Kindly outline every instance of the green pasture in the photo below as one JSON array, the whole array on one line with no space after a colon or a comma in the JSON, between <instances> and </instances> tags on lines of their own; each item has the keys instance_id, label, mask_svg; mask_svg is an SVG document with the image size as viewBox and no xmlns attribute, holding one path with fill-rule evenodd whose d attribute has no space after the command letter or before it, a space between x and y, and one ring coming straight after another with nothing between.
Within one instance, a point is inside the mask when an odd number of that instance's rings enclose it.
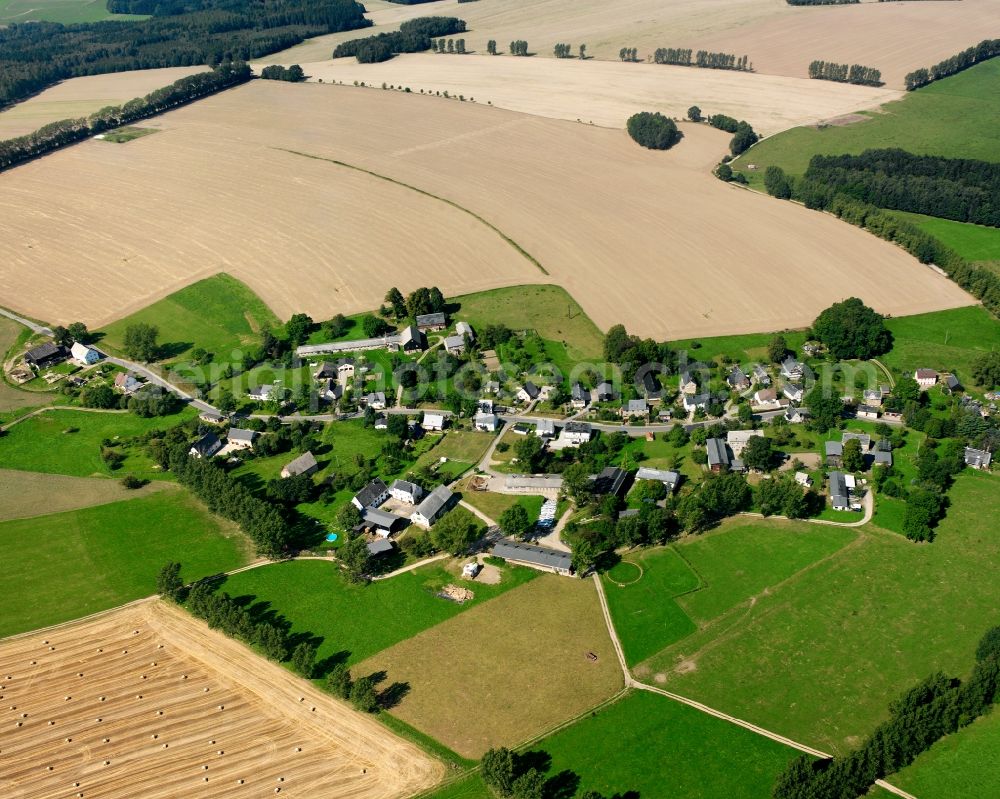
<instances>
[{"instance_id":1,"label":"green pasture","mask_svg":"<svg viewBox=\"0 0 1000 799\"><path fill-rule=\"evenodd\" d=\"M148 18L143 15L112 14L107 11L105 0L0 0L0 25L36 21L43 21L67 24L93 22L108 20L139 20Z\"/></svg>"},{"instance_id":2,"label":"green pasture","mask_svg":"<svg viewBox=\"0 0 1000 799\"><path fill-rule=\"evenodd\" d=\"M957 252L964 258L970 261L993 261L1000 260L1000 228L991 227L928 216L921 214L893 211L895 215L915 224Z\"/></svg>"}]
</instances>

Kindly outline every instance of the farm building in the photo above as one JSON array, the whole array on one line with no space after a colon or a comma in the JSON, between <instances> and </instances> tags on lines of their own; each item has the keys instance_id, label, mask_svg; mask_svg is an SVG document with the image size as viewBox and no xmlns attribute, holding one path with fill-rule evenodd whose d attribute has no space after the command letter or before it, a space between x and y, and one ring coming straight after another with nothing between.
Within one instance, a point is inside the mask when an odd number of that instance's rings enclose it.
<instances>
[{"instance_id":1,"label":"farm building","mask_svg":"<svg viewBox=\"0 0 1000 799\"><path fill-rule=\"evenodd\" d=\"M318 464L314 455L309 451L303 454L289 463L281 470L280 475L282 479L294 476L303 475L310 475L318 470Z\"/></svg>"},{"instance_id":2,"label":"farm building","mask_svg":"<svg viewBox=\"0 0 1000 799\"><path fill-rule=\"evenodd\" d=\"M223 447L222 443L218 437L214 432L208 432L195 441L189 449L189 456L194 457L199 459L212 457Z\"/></svg>"},{"instance_id":3,"label":"farm building","mask_svg":"<svg viewBox=\"0 0 1000 799\"><path fill-rule=\"evenodd\" d=\"M958 379L954 374L947 374L943 380L945 388L950 392L954 392L962 389L962 385Z\"/></svg>"},{"instance_id":4,"label":"farm building","mask_svg":"<svg viewBox=\"0 0 1000 799\"><path fill-rule=\"evenodd\" d=\"M99 352L92 348L75 341L70 350L72 358L85 365L91 365L97 362L101 356Z\"/></svg>"},{"instance_id":5,"label":"farm building","mask_svg":"<svg viewBox=\"0 0 1000 799\"><path fill-rule=\"evenodd\" d=\"M662 482L670 493L675 492L680 482L681 477L679 473L675 471L653 469L645 467L640 467L637 472L635 478L637 480L645 480Z\"/></svg>"},{"instance_id":6,"label":"farm building","mask_svg":"<svg viewBox=\"0 0 1000 799\"><path fill-rule=\"evenodd\" d=\"M376 478L363 487L352 499L352 503L358 510L363 511L368 508L376 508L383 504L389 497L390 493L389 489L381 479Z\"/></svg>"},{"instance_id":7,"label":"farm building","mask_svg":"<svg viewBox=\"0 0 1000 799\"><path fill-rule=\"evenodd\" d=\"M47 342L28 350L24 355L24 359L28 364L37 368L41 368L53 365L66 359L68 355L67 350L60 345L51 342Z\"/></svg>"},{"instance_id":8,"label":"farm building","mask_svg":"<svg viewBox=\"0 0 1000 799\"><path fill-rule=\"evenodd\" d=\"M515 564L522 565L566 576L572 576L572 557L570 553L530 544L523 543L506 539L500 539L493 548L493 555Z\"/></svg>"},{"instance_id":9,"label":"farm building","mask_svg":"<svg viewBox=\"0 0 1000 799\"><path fill-rule=\"evenodd\" d=\"M891 450L876 450L873 454L873 465L891 467L893 464L893 456Z\"/></svg>"},{"instance_id":10,"label":"farm building","mask_svg":"<svg viewBox=\"0 0 1000 799\"><path fill-rule=\"evenodd\" d=\"M375 557L386 554L394 550L394 544L386 538L381 537L367 543L368 554Z\"/></svg>"},{"instance_id":11,"label":"farm building","mask_svg":"<svg viewBox=\"0 0 1000 799\"><path fill-rule=\"evenodd\" d=\"M401 502L411 505L415 505L423 499L425 492L421 486L411 482L397 479L389 486L388 491L389 495Z\"/></svg>"},{"instance_id":12,"label":"farm building","mask_svg":"<svg viewBox=\"0 0 1000 799\"><path fill-rule=\"evenodd\" d=\"M975 469L986 471L990 469L992 454L988 451L966 447L964 453L964 458L966 465Z\"/></svg>"},{"instance_id":13,"label":"farm building","mask_svg":"<svg viewBox=\"0 0 1000 799\"><path fill-rule=\"evenodd\" d=\"M408 352L426 349L426 338L422 332L414 325L409 325L400 332L398 342L400 348L404 351Z\"/></svg>"},{"instance_id":14,"label":"farm building","mask_svg":"<svg viewBox=\"0 0 1000 799\"><path fill-rule=\"evenodd\" d=\"M426 529L430 528L450 507L455 496L447 486L441 485L436 487L419 505L411 517L411 522Z\"/></svg>"},{"instance_id":15,"label":"farm building","mask_svg":"<svg viewBox=\"0 0 1000 799\"><path fill-rule=\"evenodd\" d=\"M709 468L714 472L718 472L730 467L730 458L726 443L723 439L715 438L706 439L706 446Z\"/></svg>"},{"instance_id":16,"label":"farm building","mask_svg":"<svg viewBox=\"0 0 1000 799\"><path fill-rule=\"evenodd\" d=\"M831 505L834 510L847 511L851 509L848 489L844 474L838 471L834 471L829 474L829 490L831 501Z\"/></svg>"},{"instance_id":17,"label":"farm building","mask_svg":"<svg viewBox=\"0 0 1000 799\"><path fill-rule=\"evenodd\" d=\"M255 439L258 434L256 431L237 428L230 428L227 436L227 440L231 448L236 449L252 449Z\"/></svg>"},{"instance_id":18,"label":"farm building","mask_svg":"<svg viewBox=\"0 0 1000 799\"><path fill-rule=\"evenodd\" d=\"M842 461L843 453L843 443L836 441L826 441L824 447L825 463L829 466L840 466Z\"/></svg>"},{"instance_id":19,"label":"farm building","mask_svg":"<svg viewBox=\"0 0 1000 799\"><path fill-rule=\"evenodd\" d=\"M445 312L432 312L434 313L422 314L417 315L415 319L417 328L421 331L439 331L444 329L447 324Z\"/></svg>"},{"instance_id":20,"label":"farm building","mask_svg":"<svg viewBox=\"0 0 1000 799\"><path fill-rule=\"evenodd\" d=\"M593 482L592 493L597 496L622 496L627 485L629 473L622 469L615 467L607 467L595 475L591 475L589 479Z\"/></svg>"},{"instance_id":21,"label":"farm building","mask_svg":"<svg viewBox=\"0 0 1000 799\"><path fill-rule=\"evenodd\" d=\"M506 475L504 482L504 493L517 493L547 495L558 493L562 486L562 477L558 475Z\"/></svg>"},{"instance_id":22,"label":"farm building","mask_svg":"<svg viewBox=\"0 0 1000 799\"><path fill-rule=\"evenodd\" d=\"M421 424L424 430L433 431L442 431L446 423L446 417L440 413L425 412Z\"/></svg>"},{"instance_id":23,"label":"farm building","mask_svg":"<svg viewBox=\"0 0 1000 799\"><path fill-rule=\"evenodd\" d=\"M323 354L331 354L378 349L392 350L400 345L400 334L393 334L387 336L365 339L326 343L311 345L302 345L296 348L296 355L301 358Z\"/></svg>"},{"instance_id":24,"label":"farm building","mask_svg":"<svg viewBox=\"0 0 1000 799\"><path fill-rule=\"evenodd\" d=\"M496 414L489 412L479 412L475 414L473 422L475 429L486 432L494 432L498 429L500 421Z\"/></svg>"},{"instance_id":25,"label":"farm building","mask_svg":"<svg viewBox=\"0 0 1000 799\"><path fill-rule=\"evenodd\" d=\"M364 525L370 530L381 537L386 538L402 530L407 525L407 520L401 516L374 508L368 508L362 513Z\"/></svg>"}]
</instances>

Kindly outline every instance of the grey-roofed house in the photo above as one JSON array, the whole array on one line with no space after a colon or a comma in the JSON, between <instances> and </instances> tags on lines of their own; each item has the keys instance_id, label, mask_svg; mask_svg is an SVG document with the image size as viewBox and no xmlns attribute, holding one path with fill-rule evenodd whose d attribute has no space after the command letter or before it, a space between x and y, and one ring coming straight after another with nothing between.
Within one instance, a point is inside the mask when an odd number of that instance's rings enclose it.
<instances>
[{"instance_id":1,"label":"grey-roofed house","mask_svg":"<svg viewBox=\"0 0 1000 799\"><path fill-rule=\"evenodd\" d=\"M416 315L415 319L417 328L422 331L436 331L444 329L447 325L445 312L432 312L432 313Z\"/></svg>"},{"instance_id":2,"label":"grey-roofed house","mask_svg":"<svg viewBox=\"0 0 1000 799\"><path fill-rule=\"evenodd\" d=\"M373 530L378 535L385 537L392 535L401 530L406 526L407 520L401 516L374 508L366 508L362 514L363 520L367 527Z\"/></svg>"},{"instance_id":3,"label":"grey-roofed house","mask_svg":"<svg viewBox=\"0 0 1000 799\"><path fill-rule=\"evenodd\" d=\"M869 434L865 433L844 432L841 439L841 443L845 444L850 440L855 439L859 441L862 453L867 452L871 447L871 437Z\"/></svg>"},{"instance_id":4,"label":"grey-roofed house","mask_svg":"<svg viewBox=\"0 0 1000 799\"><path fill-rule=\"evenodd\" d=\"M393 543L387 538L379 537L367 543L367 547L368 551L371 556L379 556L393 551L394 547Z\"/></svg>"},{"instance_id":5,"label":"grey-roofed house","mask_svg":"<svg viewBox=\"0 0 1000 799\"><path fill-rule=\"evenodd\" d=\"M127 395L135 394L144 384L129 373L118 373L115 378L114 383L115 388Z\"/></svg>"},{"instance_id":6,"label":"grey-roofed house","mask_svg":"<svg viewBox=\"0 0 1000 799\"><path fill-rule=\"evenodd\" d=\"M257 431L238 428L230 428L227 437L227 441L232 448L247 449L251 449L258 434Z\"/></svg>"},{"instance_id":7,"label":"grey-roofed house","mask_svg":"<svg viewBox=\"0 0 1000 799\"><path fill-rule=\"evenodd\" d=\"M422 487L415 483L408 481L396 479L388 488L389 495L398 500L406 504L415 505L421 501L426 493Z\"/></svg>"},{"instance_id":8,"label":"grey-roofed house","mask_svg":"<svg viewBox=\"0 0 1000 799\"><path fill-rule=\"evenodd\" d=\"M475 334L471 325L463 321L456 322L455 328L457 336L468 337L470 341L475 341Z\"/></svg>"},{"instance_id":9,"label":"grey-roofed house","mask_svg":"<svg viewBox=\"0 0 1000 799\"><path fill-rule=\"evenodd\" d=\"M339 379L343 377L350 377L354 375L356 370L355 360L352 358L343 358L336 361L322 361L312 376L316 379Z\"/></svg>"},{"instance_id":10,"label":"grey-roofed house","mask_svg":"<svg viewBox=\"0 0 1000 799\"><path fill-rule=\"evenodd\" d=\"M556 431L555 421L551 419L539 419L535 424L535 434L541 438L551 438L555 437Z\"/></svg>"},{"instance_id":11,"label":"grey-roofed house","mask_svg":"<svg viewBox=\"0 0 1000 799\"><path fill-rule=\"evenodd\" d=\"M455 354L459 354L464 352L466 348L466 341L464 336L456 334L444 338L444 348L449 352Z\"/></svg>"},{"instance_id":12,"label":"grey-roofed house","mask_svg":"<svg viewBox=\"0 0 1000 799\"><path fill-rule=\"evenodd\" d=\"M769 386L771 383L771 378L766 368L759 364L753 366L753 376L758 385L765 386Z\"/></svg>"},{"instance_id":13,"label":"grey-roofed house","mask_svg":"<svg viewBox=\"0 0 1000 799\"><path fill-rule=\"evenodd\" d=\"M28 350L24 356L24 360L29 364L39 368L55 364L66 359L69 354L65 347L56 344L52 342L46 342Z\"/></svg>"},{"instance_id":14,"label":"grey-roofed house","mask_svg":"<svg viewBox=\"0 0 1000 799\"><path fill-rule=\"evenodd\" d=\"M684 394L693 394L697 392L698 388L697 382L692 374L688 369L681 372L679 379L679 391Z\"/></svg>"},{"instance_id":15,"label":"grey-roofed house","mask_svg":"<svg viewBox=\"0 0 1000 799\"><path fill-rule=\"evenodd\" d=\"M710 438L706 440L706 446L709 468L714 472L718 472L730 466L730 459L725 440L717 438Z\"/></svg>"},{"instance_id":16,"label":"grey-roofed house","mask_svg":"<svg viewBox=\"0 0 1000 799\"><path fill-rule=\"evenodd\" d=\"M538 398L540 391L536 385L530 381L528 381L516 392L516 398L523 403L528 403Z\"/></svg>"},{"instance_id":17,"label":"grey-roofed house","mask_svg":"<svg viewBox=\"0 0 1000 799\"><path fill-rule=\"evenodd\" d=\"M310 475L318 470L318 463L311 451L307 451L286 465L281 471L280 475L283 479L295 476L304 475Z\"/></svg>"},{"instance_id":18,"label":"grey-roofed house","mask_svg":"<svg viewBox=\"0 0 1000 799\"><path fill-rule=\"evenodd\" d=\"M952 392L959 390L962 388L961 384L957 377L953 374L947 374L944 378L944 384L947 389Z\"/></svg>"},{"instance_id":19,"label":"grey-roofed house","mask_svg":"<svg viewBox=\"0 0 1000 799\"><path fill-rule=\"evenodd\" d=\"M385 409L387 406L386 396L384 392L371 392L364 396L364 404L374 410L378 410Z\"/></svg>"},{"instance_id":20,"label":"grey-roofed house","mask_svg":"<svg viewBox=\"0 0 1000 799\"><path fill-rule=\"evenodd\" d=\"M804 395L804 389L801 385L794 383L786 383L782 388L782 392L785 397L793 402L798 402L802 400Z\"/></svg>"},{"instance_id":21,"label":"grey-roofed house","mask_svg":"<svg viewBox=\"0 0 1000 799\"><path fill-rule=\"evenodd\" d=\"M592 428L590 424L586 422L576 421L568 421L563 428L562 435L569 443L578 445L584 443L589 442L592 436Z\"/></svg>"},{"instance_id":22,"label":"grey-roofed house","mask_svg":"<svg viewBox=\"0 0 1000 799\"><path fill-rule=\"evenodd\" d=\"M410 325L401 330L399 336L399 346L404 351L409 351L422 350L426 349L426 338L422 332L414 325Z\"/></svg>"},{"instance_id":23,"label":"grey-roofed house","mask_svg":"<svg viewBox=\"0 0 1000 799\"><path fill-rule=\"evenodd\" d=\"M621 496L625 488L629 475L625 470L615 467L606 467L599 473L590 477L590 479L593 483L592 490L593 495L604 496L610 495Z\"/></svg>"},{"instance_id":24,"label":"grey-roofed house","mask_svg":"<svg viewBox=\"0 0 1000 799\"><path fill-rule=\"evenodd\" d=\"M682 405L685 411L691 412L700 409L705 409L712 399L711 394L707 392L699 394L692 394L686 393L682 394Z\"/></svg>"},{"instance_id":25,"label":"grey-roofed house","mask_svg":"<svg viewBox=\"0 0 1000 799\"><path fill-rule=\"evenodd\" d=\"M730 388L737 391L741 391L749 388L751 384L750 380L739 366L734 366L730 372L726 379Z\"/></svg>"},{"instance_id":26,"label":"grey-roofed house","mask_svg":"<svg viewBox=\"0 0 1000 799\"><path fill-rule=\"evenodd\" d=\"M807 408L794 405L789 405L784 414L784 418L790 423L803 423L809 419L812 413Z\"/></svg>"},{"instance_id":27,"label":"grey-roofed house","mask_svg":"<svg viewBox=\"0 0 1000 799\"><path fill-rule=\"evenodd\" d=\"M426 529L430 528L449 508L455 496L447 486L441 485L436 487L420 504L411 516L412 522Z\"/></svg>"},{"instance_id":28,"label":"grey-roofed house","mask_svg":"<svg viewBox=\"0 0 1000 799\"><path fill-rule=\"evenodd\" d=\"M571 390L571 403L574 408L581 409L585 408L590 402L590 392L577 382L572 385Z\"/></svg>"},{"instance_id":29,"label":"grey-roofed house","mask_svg":"<svg viewBox=\"0 0 1000 799\"><path fill-rule=\"evenodd\" d=\"M789 356L781 363L781 373L784 378L791 381L798 381L803 378L805 368L804 364L800 362L791 356Z\"/></svg>"},{"instance_id":30,"label":"grey-roofed house","mask_svg":"<svg viewBox=\"0 0 1000 799\"><path fill-rule=\"evenodd\" d=\"M508 539L501 539L494 546L493 555L515 564L524 565L566 576L572 576L572 557L570 553L545 547L515 541Z\"/></svg>"},{"instance_id":31,"label":"grey-roofed house","mask_svg":"<svg viewBox=\"0 0 1000 799\"><path fill-rule=\"evenodd\" d=\"M189 455L198 459L211 457L217 453L222 447L222 443L217 435L213 432L206 433L193 443L189 450Z\"/></svg>"},{"instance_id":32,"label":"grey-roofed house","mask_svg":"<svg viewBox=\"0 0 1000 799\"><path fill-rule=\"evenodd\" d=\"M204 422L211 424L221 424L225 421L225 417L221 414L214 411L204 410L199 415L199 419Z\"/></svg>"},{"instance_id":33,"label":"grey-roofed house","mask_svg":"<svg viewBox=\"0 0 1000 799\"><path fill-rule=\"evenodd\" d=\"M596 388L596 397L599 402L613 401L615 397L615 392L611 382L604 381Z\"/></svg>"},{"instance_id":34,"label":"grey-roofed house","mask_svg":"<svg viewBox=\"0 0 1000 799\"><path fill-rule=\"evenodd\" d=\"M865 404L860 404L856 410L856 417L860 419L873 420L877 420L880 415L880 411L878 407Z\"/></svg>"},{"instance_id":35,"label":"grey-roofed house","mask_svg":"<svg viewBox=\"0 0 1000 799\"><path fill-rule=\"evenodd\" d=\"M964 451L964 459L967 466L980 470L989 470L992 458L992 452L966 447Z\"/></svg>"},{"instance_id":36,"label":"grey-roofed house","mask_svg":"<svg viewBox=\"0 0 1000 799\"><path fill-rule=\"evenodd\" d=\"M376 478L363 487L352 499L352 503L358 510L363 511L368 508L377 508L387 500L390 495L389 489L381 479Z\"/></svg>"},{"instance_id":37,"label":"grey-roofed house","mask_svg":"<svg viewBox=\"0 0 1000 799\"><path fill-rule=\"evenodd\" d=\"M850 500L847 486L844 474L838 471L834 471L829 474L829 490L832 508L835 510L845 511L850 510Z\"/></svg>"},{"instance_id":38,"label":"grey-roofed house","mask_svg":"<svg viewBox=\"0 0 1000 799\"><path fill-rule=\"evenodd\" d=\"M275 384L267 384L252 388L247 392L247 396L252 399L259 402L266 402L277 396L282 386Z\"/></svg>"},{"instance_id":39,"label":"grey-roofed house","mask_svg":"<svg viewBox=\"0 0 1000 799\"><path fill-rule=\"evenodd\" d=\"M646 399L635 399L631 400L628 400L623 410L623 416L647 416L649 411L648 405Z\"/></svg>"},{"instance_id":40,"label":"grey-roofed house","mask_svg":"<svg viewBox=\"0 0 1000 799\"><path fill-rule=\"evenodd\" d=\"M493 413L479 412L475 414L473 421L474 427L478 430L486 432L494 432L498 429L500 422L499 417Z\"/></svg>"},{"instance_id":41,"label":"grey-roofed house","mask_svg":"<svg viewBox=\"0 0 1000 799\"><path fill-rule=\"evenodd\" d=\"M827 465L834 466L840 466L842 461L843 451L843 443L836 441L827 441L824 446L825 452L825 461Z\"/></svg>"},{"instance_id":42,"label":"grey-roofed house","mask_svg":"<svg viewBox=\"0 0 1000 799\"><path fill-rule=\"evenodd\" d=\"M893 464L893 456L891 450L876 450L873 454L873 465L892 466Z\"/></svg>"},{"instance_id":43,"label":"grey-roofed house","mask_svg":"<svg viewBox=\"0 0 1000 799\"><path fill-rule=\"evenodd\" d=\"M640 467L636 474L636 480L647 480L661 482L672 493L676 491L681 479L679 472L668 470L661 470L644 467Z\"/></svg>"}]
</instances>

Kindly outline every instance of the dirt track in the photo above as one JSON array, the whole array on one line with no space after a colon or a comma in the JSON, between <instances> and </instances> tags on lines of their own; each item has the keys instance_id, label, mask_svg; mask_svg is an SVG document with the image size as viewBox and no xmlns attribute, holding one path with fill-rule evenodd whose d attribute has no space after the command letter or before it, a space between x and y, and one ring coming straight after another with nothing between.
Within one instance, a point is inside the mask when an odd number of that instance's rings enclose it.
<instances>
[{"instance_id":1,"label":"dirt track","mask_svg":"<svg viewBox=\"0 0 1000 799\"><path fill-rule=\"evenodd\" d=\"M683 125L685 139L668 153L643 150L620 131L524 115L478 105L371 89L258 81L161 116L162 132L118 146L89 141L0 175L0 244L8 255L0 264L6 302L17 310L56 323L80 318L93 327L140 307L207 274L224 270L244 281L284 319L300 310L318 319L377 307L389 286L438 285L448 295L519 283L550 282L565 286L602 330L623 321L631 332L667 339L782 329L807 325L828 304L854 294L885 314L902 315L972 304L970 296L896 247L832 217L723 184L709 174L730 137L705 126ZM418 192L319 158L337 160L393 178L456 203L495 225L546 266L548 277L475 217Z\"/></svg>"},{"instance_id":2,"label":"dirt track","mask_svg":"<svg viewBox=\"0 0 1000 799\"><path fill-rule=\"evenodd\" d=\"M432 786L442 775L443 767L375 722L349 709L284 670L166 604L150 601L86 621L0 643L0 749L3 753L0 793L7 799L49 799L79 796L95 799L173 799L177 797L261 797L275 794L306 799L386 799L405 796Z\"/></svg>"}]
</instances>

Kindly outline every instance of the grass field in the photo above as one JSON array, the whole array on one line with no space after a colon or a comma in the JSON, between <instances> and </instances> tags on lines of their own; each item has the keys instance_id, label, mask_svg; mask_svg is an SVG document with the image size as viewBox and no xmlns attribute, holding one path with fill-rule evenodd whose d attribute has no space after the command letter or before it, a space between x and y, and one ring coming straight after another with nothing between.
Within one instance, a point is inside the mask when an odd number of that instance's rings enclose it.
<instances>
[{"instance_id":1,"label":"grass field","mask_svg":"<svg viewBox=\"0 0 1000 799\"><path fill-rule=\"evenodd\" d=\"M415 470L427 465L432 466L438 474L453 479L479 462L492 440L492 436L484 432L454 430L456 431L446 431L443 437L428 436L427 442L430 446L418 459L414 466ZM441 463L440 458L448 458L447 463Z\"/></svg>"},{"instance_id":2,"label":"grass field","mask_svg":"<svg viewBox=\"0 0 1000 799\"><path fill-rule=\"evenodd\" d=\"M433 565L364 586L349 585L335 564L319 561L298 561L265 566L229 577L221 589L234 597L251 596L288 620L294 633L309 634L322 640L318 652L319 659L345 657L354 664L482 602L534 578L538 573L526 568L504 568L501 583L496 586L474 585L475 599L463 606L438 597L436 593L448 582L459 582L459 578L445 567Z\"/></svg>"},{"instance_id":3,"label":"grass field","mask_svg":"<svg viewBox=\"0 0 1000 799\"><path fill-rule=\"evenodd\" d=\"M452 302L459 305L459 310L453 314L454 318L467 321L478 331L488 324L504 324L515 330L534 330L541 338L562 344L570 357L576 360L595 359L601 356L603 348L603 334L570 295L560 286L538 285L506 288L455 297Z\"/></svg>"},{"instance_id":4,"label":"grass field","mask_svg":"<svg viewBox=\"0 0 1000 799\"><path fill-rule=\"evenodd\" d=\"M120 353L125 331L129 325L142 322L156 326L159 330L159 342L167 355L166 360L174 361L197 346L213 353L220 362L228 363L236 350L259 343L260 331L267 326L274 328L281 323L271 310L244 284L226 274L219 274L190 285L104 328L101 344Z\"/></svg>"},{"instance_id":5,"label":"grass field","mask_svg":"<svg viewBox=\"0 0 1000 799\"><path fill-rule=\"evenodd\" d=\"M26 518L57 513L145 496L170 485L166 481L153 482L137 490L130 490L121 485L120 481L97 478L76 477L0 469L0 520Z\"/></svg>"},{"instance_id":6,"label":"grass field","mask_svg":"<svg viewBox=\"0 0 1000 799\"><path fill-rule=\"evenodd\" d=\"M641 664L636 673L665 680L665 687L827 751L845 751L886 717L888 701L936 668L955 675L968 672L975 646L985 629L995 622L996 586L992 575L1000 564L1000 543L992 533L994 516L1000 509L1000 477L968 471L960 476L949 494L952 504L933 545L919 545L870 527L858 533L857 543L844 547L822 562L759 594L752 606L738 605L701 630Z\"/></svg>"},{"instance_id":7,"label":"grass field","mask_svg":"<svg viewBox=\"0 0 1000 799\"><path fill-rule=\"evenodd\" d=\"M107 11L106 0L0 0L0 24L7 24L34 21L45 21L66 24L93 22L108 20L126 20L146 19L144 15L112 14Z\"/></svg>"},{"instance_id":8,"label":"grass field","mask_svg":"<svg viewBox=\"0 0 1000 799\"><path fill-rule=\"evenodd\" d=\"M234 527L212 516L183 490L172 488L145 497L73 511L0 523L0 538L4 543L4 568L0 574L0 590L5 598L5 611L0 618L0 637L73 619L155 593L157 571L170 560L182 562L186 579L194 579L238 567L249 560L246 541Z\"/></svg>"},{"instance_id":9,"label":"grass field","mask_svg":"<svg viewBox=\"0 0 1000 799\"><path fill-rule=\"evenodd\" d=\"M812 155L858 153L866 149L899 147L914 153L996 161L1000 158L1000 94L995 90L1000 83L1000 60L994 59L908 94L901 100L887 104L878 112L865 113L867 120L842 125L798 127L765 139L733 162L733 167L743 171L754 184L762 184L765 167L776 163L792 176L804 174ZM746 170L747 164L756 164L757 171Z\"/></svg>"},{"instance_id":10,"label":"grass field","mask_svg":"<svg viewBox=\"0 0 1000 799\"><path fill-rule=\"evenodd\" d=\"M528 752L545 753L552 759L545 773L554 788L563 787L558 796L580 796L587 791L596 791L605 796L637 796L647 799L762 799L769 796L774 780L796 753L780 744L666 698L638 690L529 747ZM433 792L432 799L491 799L493 794L476 775Z\"/></svg>"},{"instance_id":11,"label":"grass field","mask_svg":"<svg viewBox=\"0 0 1000 799\"><path fill-rule=\"evenodd\" d=\"M125 126L108 132L103 135L103 140L113 143L122 144L157 132L156 128L146 128L130 126Z\"/></svg>"},{"instance_id":12,"label":"grass field","mask_svg":"<svg viewBox=\"0 0 1000 799\"><path fill-rule=\"evenodd\" d=\"M966 259L975 262L1000 260L1000 228L989 227L918 214L895 211L895 215L912 222L944 243Z\"/></svg>"},{"instance_id":13,"label":"grass field","mask_svg":"<svg viewBox=\"0 0 1000 799\"><path fill-rule=\"evenodd\" d=\"M528 513L529 519L536 521L545 498L538 496L520 496L483 491L473 491L466 488L461 488L463 500L475 507L495 521L509 508L515 504L521 504Z\"/></svg>"},{"instance_id":14,"label":"grass field","mask_svg":"<svg viewBox=\"0 0 1000 799\"><path fill-rule=\"evenodd\" d=\"M894 335L893 349L879 359L889 367L907 372L923 367L955 371L964 384L972 386L971 364L981 352L1000 349L1000 322L980 305L954 310L889 319L887 325Z\"/></svg>"},{"instance_id":15,"label":"grass field","mask_svg":"<svg viewBox=\"0 0 1000 799\"><path fill-rule=\"evenodd\" d=\"M149 458L137 448L119 449L127 455L122 467L112 472L101 458L101 448L103 439L126 439L151 430L164 430L193 417L195 411L186 409L180 413L166 417L142 418L130 413L101 413L82 411L52 410L25 420L12 427L0 439L0 461L4 468L85 477L94 475L121 477L128 473L152 479L161 476Z\"/></svg>"},{"instance_id":16,"label":"grass field","mask_svg":"<svg viewBox=\"0 0 1000 799\"><path fill-rule=\"evenodd\" d=\"M465 757L477 757L494 745L515 745L581 713L614 695L622 686L621 674L604 622L594 585L588 580L574 580L548 574L400 643L357 665L358 673L386 672L388 683L405 682L410 689L390 712Z\"/></svg>"},{"instance_id":17,"label":"grass field","mask_svg":"<svg viewBox=\"0 0 1000 799\"><path fill-rule=\"evenodd\" d=\"M0 379L0 423L5 422L12 418L19 416L33 408L51 404L52 400L50 395L20 390L8 384L5 379ZM24 327L4 317L0 317L0 361L4 360L6 355L18 341Z\"/></svg>"},{"instance_id":18,"label":"grass field","mask_svg":"<svg viewBox=\"0 0 1000 799\"><path fill-rule=\"evenodd\" d=\"M767 364L767 346L774 333L762 333L694 339L688 339L670 342L670 346L676 351L685 353L688 360L693 362L714 360L719 363L724 356L736 363L745 364L756 362ZM790 349L797 351L807 339L805 331L788 331L782 333Z\"/></svg>"},{"instance_id":19,"label":"grass field","mask_svg":"<svg viewBox=\"0 0 1000 799\"><path fill-rule=\"evenodd\" d=\"M1000 783L1000 711L995 706L992 711L964 729L939 741L907 768L891 776L891 783L923 799L952 799L956 797L984 797L992 795Z\"/></svg>"}]
</instances>

